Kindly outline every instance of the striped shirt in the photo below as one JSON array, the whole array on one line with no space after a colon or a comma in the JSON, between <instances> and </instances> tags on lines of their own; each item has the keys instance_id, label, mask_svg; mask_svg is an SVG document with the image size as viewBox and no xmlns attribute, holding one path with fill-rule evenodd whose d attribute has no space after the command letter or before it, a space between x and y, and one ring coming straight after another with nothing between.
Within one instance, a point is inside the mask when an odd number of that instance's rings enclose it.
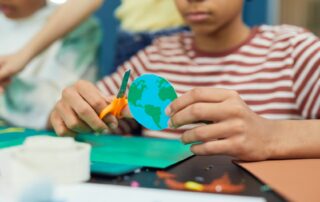
<instances>
[{"instance_id":1,"label":"striped shirt","mask_svg":"<svg viewBox=\"0 0 320 202\"><path fill-rule=\"evenodd\" d=\"M241 97L252 110L263 117L271 119L320 119L320 40L316 36L302 28L287 25L277 26L263 26L253 28L248 39L238 46L222 53L205 53L198 50L194 44L193 36L189 31L156 39L152 45L141 51L124 64L112 75L106 77L97 84L100 90L107 95L115 95L119 88L123 73L128 69L132 70L131 80L145 73L153 73L163 77L170 81L180 96L195 87L209 87L230 89L238 92ZM152 131L144 128L142 134L147 136L173 138L182 133L186 128L175 130ZM128 124L122 124L121 129L128 132L130 128Z\"/></svg>"}]
</instances>

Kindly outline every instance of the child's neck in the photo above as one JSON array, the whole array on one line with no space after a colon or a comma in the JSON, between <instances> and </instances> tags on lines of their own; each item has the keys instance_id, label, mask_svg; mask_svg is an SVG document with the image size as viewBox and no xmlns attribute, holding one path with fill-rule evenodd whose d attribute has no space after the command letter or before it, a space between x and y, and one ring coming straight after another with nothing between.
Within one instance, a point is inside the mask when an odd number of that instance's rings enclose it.
<instances>
[{"instance_id":1,"label":"child's neck","mask_svg":"<svg viewBox=\"0 0 320 202\"><path fill-rule=\"evenodd\" d=\"M250 28L247 27L243 22L241 18L241 16L234 21L223 27L218 31L208 35L202 35L198 34L198 36L195 32L195 44L198 50L209 53L213 53L222 52L229 50L245 41L249 36L250 34Z\"/></svg>"}]
</instances>

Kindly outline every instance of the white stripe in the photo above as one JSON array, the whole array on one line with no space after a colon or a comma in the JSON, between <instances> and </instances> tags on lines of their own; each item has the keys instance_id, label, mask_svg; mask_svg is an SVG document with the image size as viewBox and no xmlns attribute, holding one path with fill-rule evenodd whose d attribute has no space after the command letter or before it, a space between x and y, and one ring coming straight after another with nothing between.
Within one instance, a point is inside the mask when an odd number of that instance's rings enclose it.
<instances>
[{"instance_id":1,"label":"white stripe","mask_svg":"<svg viewBox=\"0 0 320 202\"><path fill-rule=\"evenodd\" d=\"M264 37L271 39L270 40L274 39L275 35L276 37L275 33L269 32L263 32L261 35Z\"/></svg>"},{"instance_id":2,"label":"white stripe","mask_svg":"<svg viewBox=\"0 0 320 202\"><path fill-rule=\"evenodd\" d=\"M171 50L166 49L168 50L163 50L156 52L150 52L150 54L147 50L147 54L148 54L150 58L156 56L160 56L158 55L156 54L161 54L163 56L172 56L170 57L178 55L181 56L185 54L185 50L181 49L169 49Z\"/></svg>"},{"instance_id":3,"label":"white stripe","mask_svg":"<svg viewBox=\"0 0 320 202\"><path fill-rule=\"evenodd\" d=\"M270 103L267 103L267 104L250 106L251 109L256 112L267 110L274 110L279 109L284 110L289 109L293 109L297 110L297 108L295 104L291 103L274 102Z\"/></svg>"},{"instance_id":4,"label":"white stripe","mask_svg":"<svg viewBox=\"0 0 320 202\"><path fill-rule=\"evenodd\" d=\"M291 47L289 43L289 45L287 45L285 50L277 51L274 47L271 49L263 49L255 47L247 46L245 46L240 50L245 53L253 54L255 55L251 57L264 57L266 60L266 57L267 55L269 60L269 57L277 58L281 58L287 56L291 53L293 49L292 46ZM277 45L279 44L274 44Z\"/></svg>"},{"instance_id":5,"label":"white stripe","mask_svg":"<svg viewBox=\"0 0 320 202\"><path fill-rule=\"evenodd\" d=\"M247 101L261 101L273 99L280 98L294 98L295 96L292 92L288 92L278 91L279 92L275 92L266 94L259 94L257 91L257 94L241 94L242 99L246 100Z\"/></svg>"},{"instance_id":6,"label":"white stripe","mask_svg":"<svg viewBox=\"0 0 320 202\"><path fill-rule=\"evenodd\" d=\"M157 44L158 47L159 45L160 49L181 49L181 44L176 42L169 42L165 43L161 43Z\"/></svg>"},{"instance_id":7,"label":"white stripe","mask_svg":"<svg viewBox=\"0 0 320 202\"><path fill-rule=\"evenodd\" d=\"M268 47L273 43L269 40L264 39L260 38L254 38L252 39L252 43L253 43L257 45L268 46Z\"/></svg>"},{"instance_id":8,"label":"white stripe","mask_svg":"<svg viewBox=\"0 0 320 202\"><path fill-rule=\"evenodd\" d=\"M258 90L256 91L263 90L270 90L281 87L291 87L292 85L292 81L290 80L278 80L280 81L271 82L255 83L241 84L223 85L215 85L219 88L233 88L233 90Z\"/></svg>"},{"instance_id":9,"label":"white stripe","mask_svg":"<svg viewBox=\"0 0 320 202\"><path fill-rule=\"evenodd\" d=\"M106 88L103 84L102 81L98 81L96 84L96 85L100 91L101 92L105 95L107 95L109 93Z\"/></svg>"},{"instance_id":10,"label":"white stripe","mask_svg":"<svg viewBox=\"0 0 320 202\"><path fill-rule=\"evenodd\" d=\"M115 81L118 86L120 86L122 81L122 79L118 74L118 72L117 72L113 74L112 77Z\"/></svg>"},{"instance_id":11,"label":"white stripe","mask_svg":"<svg viewBox=\"0 0 320 202\"><path fill-rule=\"evenodd\" d=\"M111 92L114 96L118 90L114 83L111 79L112 78L108 77L105 79L104 80L106 84L112 92Z\"/></svg>"},{"instance_id":12,"label":"white stripe","mask_svg":"<svg viewBox=\"0 0 320 202\"><path fill-rule=\"evenodd\" d=\"M303 119L303 117L297 115L285 114L261 114L263 115L259 115L261 116L268 119L277 120L296 120Z\"/></svg>"},{"instance_id":13,"label":"white stripe","mask_svg":"<svg viewBox=\"0 0 320 202\"><path fill-rule=\"evenodd\" d=\"M159 51L157 47L153 45L151 46L146 47L145 51L149 53L158 52Z\"/></svg>"},{"instance_id":14,"label":"white stripe","mask_svg":"<svg viewBox=\"0 0 320 202\"><path fill-rule=\"evenodd\" d=\"M186 56L174 56L172 57L164 56L156 54L152 54L148 55L148 56L152 62L152 60L167 62L168 63L173 63L188 62L190 59Z\"/></svg>"},{"instance_id":15,"label":"white stripe","mask_svg":"<svg viewBox=\"0 0 320 202\"><path fill-rule=\"evenodd\" d=\"M225 62L238 62L246 64L254 64L261 63L265 62L266 58L264 57L255 57L247 56L239 54L231 54L231 55L224 57L217 58L209 57L200 57L195 59L195 63L196 61L198 64L205 63L209 63L212 65L213 65Z\"/></svg>"}]
</instances>

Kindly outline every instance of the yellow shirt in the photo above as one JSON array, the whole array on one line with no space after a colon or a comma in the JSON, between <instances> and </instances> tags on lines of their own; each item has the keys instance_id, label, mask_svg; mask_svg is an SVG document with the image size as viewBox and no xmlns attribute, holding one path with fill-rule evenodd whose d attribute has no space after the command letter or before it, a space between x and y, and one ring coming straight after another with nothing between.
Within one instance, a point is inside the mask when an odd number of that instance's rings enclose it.
<instances>
[{"instance_id":1,"label":"yellow shirt","mask_svg":"<svg viewBox=\"0 0 320 202\"><path fill-rule=\"evenodd\" d=\"M116 14L117 18L121 21L121 25L123 29L130 31L152 31L179 26L184 24L182 19L175 5L174 0L122 0L122 5L117 9Z\"/></svg>"}]
</instances>

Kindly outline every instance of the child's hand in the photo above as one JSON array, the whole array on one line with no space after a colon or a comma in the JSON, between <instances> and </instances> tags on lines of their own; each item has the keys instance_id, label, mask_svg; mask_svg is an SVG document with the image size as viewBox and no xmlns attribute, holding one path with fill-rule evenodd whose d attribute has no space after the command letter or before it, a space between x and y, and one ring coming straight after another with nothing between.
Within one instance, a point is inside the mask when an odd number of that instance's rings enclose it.
<instances>
[{"instance_id":1,"label":"child's hand","mask_svg":"<svg viewBox=\"0 0 320 202\"><path fill-rule=\"evenodd\" d=\"M21 52L22 53L17 53L12 55L4 56L0 56L0 86L4 86L1 84L10 79L10 78L18 73L23 70L26 65L28 64L29 60L29 58L25 54Z\"/></svg>"},{"instance_id":2,"label":"child's hand","mask_svg":"<svg viewBox=\"0 0 320 202\"><path fill-rule=\"evenodd\" d=\"M2 81L0 81L0 93L1 95L4 91L6 86L10 83L11 79L6 79Z\"/></svg>"},{"instance_id":3,"label":"child's hand","mask_svg":"<svg viewBox=\"0 0 320 202\"><path fill-rule=\"evenodd\" d=\"M55 107L50 117L51 124L54 129L58 135L63 136L73 136L77 133L86 133L94 131L97 132L102 132L106 130L110 131L114 131L118 126L118 122L117 118L111 115L106 116L102 121L98 115L109 103L111 103L114 97L107 97L103 96L99 90L91 83L86 81L79 81L74 85L65 89L62 94L62 98L58 102ZM128 107L126 107L122 112L122 117L131 117Z\"/></svg>"},{"instance_id":4,"label":"child's hand","mask_svg":"<svg viewBox=\"0 0 320 202\"><path fill-rule=\"evenodd\" d=\"M212 122L212 124L202 126L186 131L182 137L182 141L187 144L194 143L191 148L192 152L199 155L206 155L223 154L230 155L242 160L254 161L268 159L273 137L272 130L272 121L267 120L259 116L249 109L249 108L235 91L210 88L197 88L187 93L176 100L167 108L166 112L171 118L169 125L172 127L177 127L188 124L199 122Z\"/></svg>"}]
</instances>

